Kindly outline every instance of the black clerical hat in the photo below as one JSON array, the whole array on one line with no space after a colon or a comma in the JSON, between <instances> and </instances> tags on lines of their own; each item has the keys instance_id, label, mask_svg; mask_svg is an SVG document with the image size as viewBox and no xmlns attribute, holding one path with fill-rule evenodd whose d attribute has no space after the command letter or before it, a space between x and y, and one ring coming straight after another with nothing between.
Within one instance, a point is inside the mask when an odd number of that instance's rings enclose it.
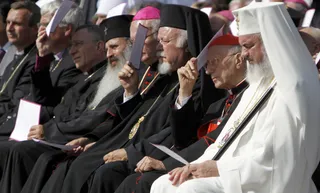
<instances>
[{"instance_id":1,"label":"black clerical hat","mask_svg":"<svg viewBox=\"0 0 320 193\"><path fill-rule=\"evenodd\" d=\"M160 27L170 27L182 29L187 30L188 38L188 48L191 53L193 57L197 56L210 40L213 34L212 33L208 16L200 10L180 5L167 4L162 6L161 11L160 23Z\"/></svg>"},{"instance_id":2,"label":"black clerical hat","mask_svg":"<svg viewBox=\"0 0 320 193\"><path fill-rule=\"evenodd\" d=\"M130 26L133 16L131 15L119 15L121 16L116 16L105 19L99 26L100 27L104 30L106 41L108 41L111 39L121 37L130 37Z\"/></svg>"}]
</instances>

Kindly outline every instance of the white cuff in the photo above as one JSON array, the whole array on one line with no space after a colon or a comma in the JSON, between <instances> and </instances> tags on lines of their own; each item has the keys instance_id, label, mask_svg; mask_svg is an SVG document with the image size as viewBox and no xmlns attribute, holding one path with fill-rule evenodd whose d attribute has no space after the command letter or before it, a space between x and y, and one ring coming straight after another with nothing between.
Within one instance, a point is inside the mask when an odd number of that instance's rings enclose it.
<instances>
[{"instance_id":1,"label":"white cuff","mask_svg":"<svg viewBox=\"0 0 320 193\"><path fill-rule=\"evenodd\" d=\"M179 98L178 96L175 102L174 108L177 110L181 109L189 100L192 96L191 94L190 96L189 96L185 98L181 101L181 104L178 103L178 98Z\"/></svg>"},{"instance_id":2,"label":"white cuff","mask_svg":"<svg viewBox=\"0 0 320 193\"><path fill-rule=\"evenodd\" d=\"M137 95L139 91L138 90L135 94L127 97L126 97L124 92L123 94L123 103L125 103L133 98Z\"/></svg>"}]
</instances>

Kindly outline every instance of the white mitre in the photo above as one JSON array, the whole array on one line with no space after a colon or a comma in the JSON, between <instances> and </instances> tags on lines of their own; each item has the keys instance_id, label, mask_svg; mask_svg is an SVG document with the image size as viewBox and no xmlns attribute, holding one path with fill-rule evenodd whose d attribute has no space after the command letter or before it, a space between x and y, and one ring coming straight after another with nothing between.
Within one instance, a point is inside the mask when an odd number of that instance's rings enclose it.
<instances>
[{"instance_id":1,"label":"white mitre","mask_svg":"<svg viewBox=\"0 0 320 193\"><path fill-rule=\"evenodd\" d=\"M251 34L260 33L268 56L271 63L282 65L280 63L297 63L301 65L315 65L310 54L291 18L284 4L277 2L264 3L256 2L234 11L233 10L237 23L238 34L239 36ZM313 69L311 68L303 68L302 70ZM286 73L286 68L282 70ZM314 71L309 73L314 74Z\"/></svg>"},{"instance_id":2,"label":"white mitre","mask_svg":"<svg viewBox=\"0 0 320 193\"><path fill-rule=\"evenodd\" d=\"M122 3L126 3L128 1L124 0L100 0L97 10L96 14L107 15L109 11L109 10Z\"/></svg>"},{"instance_id":3,"label":"white mitre","mask_svg":"<svg viewBox=\"0 0 320 193\"><path fill-rule=\"evenodd\" d=\"M109 10L108 15L107 13L107 18L118 16L122 15L129 14L129 9L128 11L127 3L122 3Z\"/></svg>"}]
</instances>

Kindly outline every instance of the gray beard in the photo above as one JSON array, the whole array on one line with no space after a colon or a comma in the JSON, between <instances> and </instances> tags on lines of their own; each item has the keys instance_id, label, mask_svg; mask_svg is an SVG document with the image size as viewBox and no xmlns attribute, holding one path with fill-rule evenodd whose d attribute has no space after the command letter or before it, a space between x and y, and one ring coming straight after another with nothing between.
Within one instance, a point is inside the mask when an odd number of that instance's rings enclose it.
<instances>
[{"instance_id":1,"label":"gray beard","mask_svg":"<svg viewBox=\"0 0 320 193\"><path fill-rule=\"evenodd\" d=\"M92 101L88 106L89 109L95 108L101 101L102 99L115 89L121 85L119 80L118 79L118 72L122 69L123 65L118 64L114 67L113 67L109 64L106 71L97 88L97 90L93 100Z\"/></svg>"},{"instance_id":2,"label":"gray beard","mask_svg":"<svg viewBox=\"0 0 320 193\"><path fill-rule=\"evenodd\" d=\"M246 81L250 84L256 83L260 81L262 79L268 79L274 76L274 74L271 67L270 61L269 61L267 56L265 52L264 57L264 58L262 62L257 64L250 64L247 60L246 63L247 68L246 71Z\"/></svg>"},{"instance_id":3,"label":"gray beard","mask_svg":"<svg viewBox=\"0 0 320 193\"><path fill-rule=\"evenodd\" d=\"M164 74L169 74L171 71L171 65L169 63L165 62L161 63L159 63L158 66L158 72L163 75Z\"/></svg>"},{"instance_id":4,"label":"gray beard","mask_svg":"<svg viewBox=\"0 0 320 193\"><path fill-rule=\"evenodd\" d=\"M97 90L94 98L90 104L88 106L89 109L95 108L101 101L102 99L115 89L119 87L121 84L118 78L118 74L123 67L126 62L131 54L131 50L132 51L130 46L126 46L125 50L124 50L122 55L118 57L118 62L113 68L111 64L108 64L107 69L97 88Z\"/></svg>"}]
</instances>

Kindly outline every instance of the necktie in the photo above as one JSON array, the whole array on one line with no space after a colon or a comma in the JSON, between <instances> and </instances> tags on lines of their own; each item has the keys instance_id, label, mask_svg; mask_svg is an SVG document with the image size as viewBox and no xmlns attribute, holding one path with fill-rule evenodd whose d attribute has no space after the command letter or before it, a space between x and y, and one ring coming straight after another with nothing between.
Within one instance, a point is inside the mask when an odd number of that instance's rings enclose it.
<instances>
[{"instance_id":1,"label":"necktie","mask_svg":"<svg viewBox=\"0 0 320 193\"><path fill-rule=\"evenodd\" d=\"M1 62L3 58L6 53L6 51L5 50L1 48L0 51L0 62Z\"/></svg>"}]
</instances>

